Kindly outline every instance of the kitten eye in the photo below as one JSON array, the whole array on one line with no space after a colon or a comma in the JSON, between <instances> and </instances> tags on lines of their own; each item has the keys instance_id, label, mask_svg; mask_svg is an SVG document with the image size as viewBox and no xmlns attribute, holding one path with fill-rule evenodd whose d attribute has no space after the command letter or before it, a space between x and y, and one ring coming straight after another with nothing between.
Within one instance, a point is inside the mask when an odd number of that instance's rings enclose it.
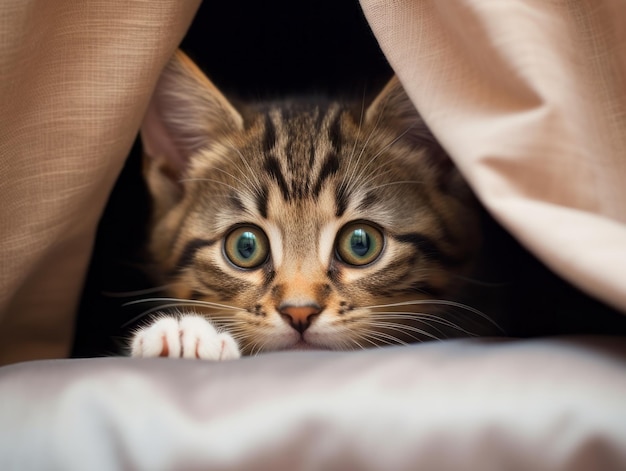
<instances>
[{"instance_id":1,"label":"kitten eye","mask_svg":"<svg viewBox=\"0 0 626 471\"><path fill-rule=\"evenodd\" d=\"M225 239L224 246L224 252L229 261L238 267L246 269L252 269L261 265L267 260L269 253L269 242L264 232L259 228L255 226L240 226L229 233Z\"/></svg>"},{"instance_id":2,"label":"kitten eye","mask_svg":"<svg viewBox=\"0 0 626 471\"><path fill-rule=\"evenodd\" d=\"M339 233L336 243L336 252L340 260L350 265L357 266L364 266L376 260L381 253L384 245L384 236L382 232L374 226L361 222L345 225Z\"/></svg>"}]
</instances>

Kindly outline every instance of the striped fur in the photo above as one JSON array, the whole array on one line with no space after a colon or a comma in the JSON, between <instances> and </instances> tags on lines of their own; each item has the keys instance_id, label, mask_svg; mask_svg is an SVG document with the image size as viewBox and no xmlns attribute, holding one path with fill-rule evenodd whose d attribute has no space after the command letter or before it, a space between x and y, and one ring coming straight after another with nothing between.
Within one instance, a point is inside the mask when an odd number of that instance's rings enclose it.
<instances>
[{"instance_id":1,"label":"striped fur","mask_svg":"<svg viewBox=\"0 0 626 471\"><path fill-rule=\"evenodd\" d=\"M172 296L227 304L237 309L204 308L203 314L232 334L246 353L289 348L304 343L318 348L349 349L453 335L466 330L458 313L451 317L434 300L454 300L463 289L462 278L472 268L480 243L478 213L475 199L441 147L435 141L395 78L368 107L331 101L299 100L255 104L236 110L181 52L176 55L162 76L142 131L146 153L146 177L156 205L149 249L162 282L169 284ZM336 254L336 237L341 228L354 221L368 221L384 233L384 248L377 261L357 268L341 261ZM237 269L225 256L224 240L233 227L249 223L264 230L272 251L266 262L254 270ZM283 306L317 306L316 314L307 320L307 328L300 332L281 310Z\"/></svg>"}]
</instances>

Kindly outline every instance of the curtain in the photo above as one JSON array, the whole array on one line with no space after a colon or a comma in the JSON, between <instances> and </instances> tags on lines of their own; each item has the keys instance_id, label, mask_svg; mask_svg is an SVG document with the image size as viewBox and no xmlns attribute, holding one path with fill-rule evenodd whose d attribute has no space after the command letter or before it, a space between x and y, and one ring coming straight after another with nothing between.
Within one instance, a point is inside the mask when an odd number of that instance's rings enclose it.
<instances>
[{"instance_id":1,"label":"curtain","mask_svg":"<svg viewBox=\"0 0 626 471\"><path fill-rule=\"evenodd\" d=\"M470 182L485 206L514 236L557 273L586 292L626 312L626 3L622 0L453 0L439 1L413 0L360 0L364 12L386 56L424 118Z\"/></svg>"},{"instance_id":2,"label":"curtain","mask_svg":"<svg viewBox=\"0 0 626 471\"><path fill-rule=\"evenodd\" d=\"M494 216L550 267L577 286L620 309L626 310L626 121L626 7L623 0L447 0L443 2L411 0L361 0L361 4L383 51L423 116ZM29 359L65 357L69 351L75 313L99 216L134 138L159 72L182 38L200 1L150 0L2 0L0 10L0 364Z\"/></svg>"},{"instance_id":3,"label":"curtain","mask_svg":"<svg viewBox=\"0 0 626 471\"><path fill-rule=\"evenodd\" d=\"M99 217L134 139L153 87L160 71L183 37L199 4L199 0L161 0L157 2L146 0L2 0L0 6L0 364L36 358L65 357L69 351L75 314Z\"/></svg>"}]
</instances>

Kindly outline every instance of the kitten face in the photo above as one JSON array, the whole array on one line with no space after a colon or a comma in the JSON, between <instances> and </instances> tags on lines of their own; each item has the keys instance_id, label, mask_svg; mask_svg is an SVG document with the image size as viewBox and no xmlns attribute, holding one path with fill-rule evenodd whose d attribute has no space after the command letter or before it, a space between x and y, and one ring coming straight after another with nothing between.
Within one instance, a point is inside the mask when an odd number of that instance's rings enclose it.
<instances>
[{"instance_id":1,"label":"kitten face","mask_svg":"<svg viewBox=\"0 0 626 471\"><path fill-rule=\"evenodd\" d=\"M286 102L256 105L237 112L181 52L171 61L158 87L142 131L146 153L146 176L156 204L150 249L160 275L174 297L222 304L202 307L202 313L232 334L246 353L294 348L350 349L414 341L456 333L434 300L454 300L463 273L470 269L479 245L477 213L473 196L440 147L434 141L395 78L366 110L337 103Z\"/></svg>"}]
</instances>

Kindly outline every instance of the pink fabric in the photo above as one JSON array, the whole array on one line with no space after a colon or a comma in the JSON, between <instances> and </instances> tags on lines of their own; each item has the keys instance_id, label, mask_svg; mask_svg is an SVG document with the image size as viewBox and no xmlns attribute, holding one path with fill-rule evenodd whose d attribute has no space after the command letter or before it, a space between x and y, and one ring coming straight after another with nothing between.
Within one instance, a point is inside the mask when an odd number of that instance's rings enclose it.
<instances>
[{"instance_id":1,"label":"pink fabric","mask_svg":"<svg viewBox=\"0 0 626 471\"><path fill-rule=\"evenodd\" d=\"M626 470L626 353L622 339L594 340L551 340L505 343L458 341L358 352L285 352L221 363L159 359L153 361L116 358L25 362L0 368L0 470L241 470L414 470ZM434 2L402 0L361 0L380 43L415 103L489 208L529 247L573 283L626 310L626 193L626 98L626 17L622 0L547 1L543 0L450 0ZM0 363L67 355L75 309L100 212L135 135L157 76L189 25L199 1L3 0L0 8Z\"/></svg>"},{"instance_id":2,"label":"pink fabric","mask_svg":"<svg viewBox=\"0 0 626 471\"><path fill-rule=\"evenodd\" d=\"M361 0L362 7L386 56L428 124L458 164L486 206L523 243L564 278L619 309L626 311L626 148L626 9L622 0L545 1L541 0L454 0L435 2L408 0Z\"/></svg>"},{"instance_id":3,"label":"pink fabric","mask_svg":"<svg viewBox=\"0 0 626 471\"><path fill-rule=\"evenodd\" d=\"M147 1L56 0L48 2L29 0L3 0L0 4L0 172L0 261L0 364L27 359L65 357L69 351L76 308L92 246L96 227L104 205L135 137L154 85L163 66L178 45L191 21L200 0L180 2L175 0Z\"/></svg>"}]
</instances>

